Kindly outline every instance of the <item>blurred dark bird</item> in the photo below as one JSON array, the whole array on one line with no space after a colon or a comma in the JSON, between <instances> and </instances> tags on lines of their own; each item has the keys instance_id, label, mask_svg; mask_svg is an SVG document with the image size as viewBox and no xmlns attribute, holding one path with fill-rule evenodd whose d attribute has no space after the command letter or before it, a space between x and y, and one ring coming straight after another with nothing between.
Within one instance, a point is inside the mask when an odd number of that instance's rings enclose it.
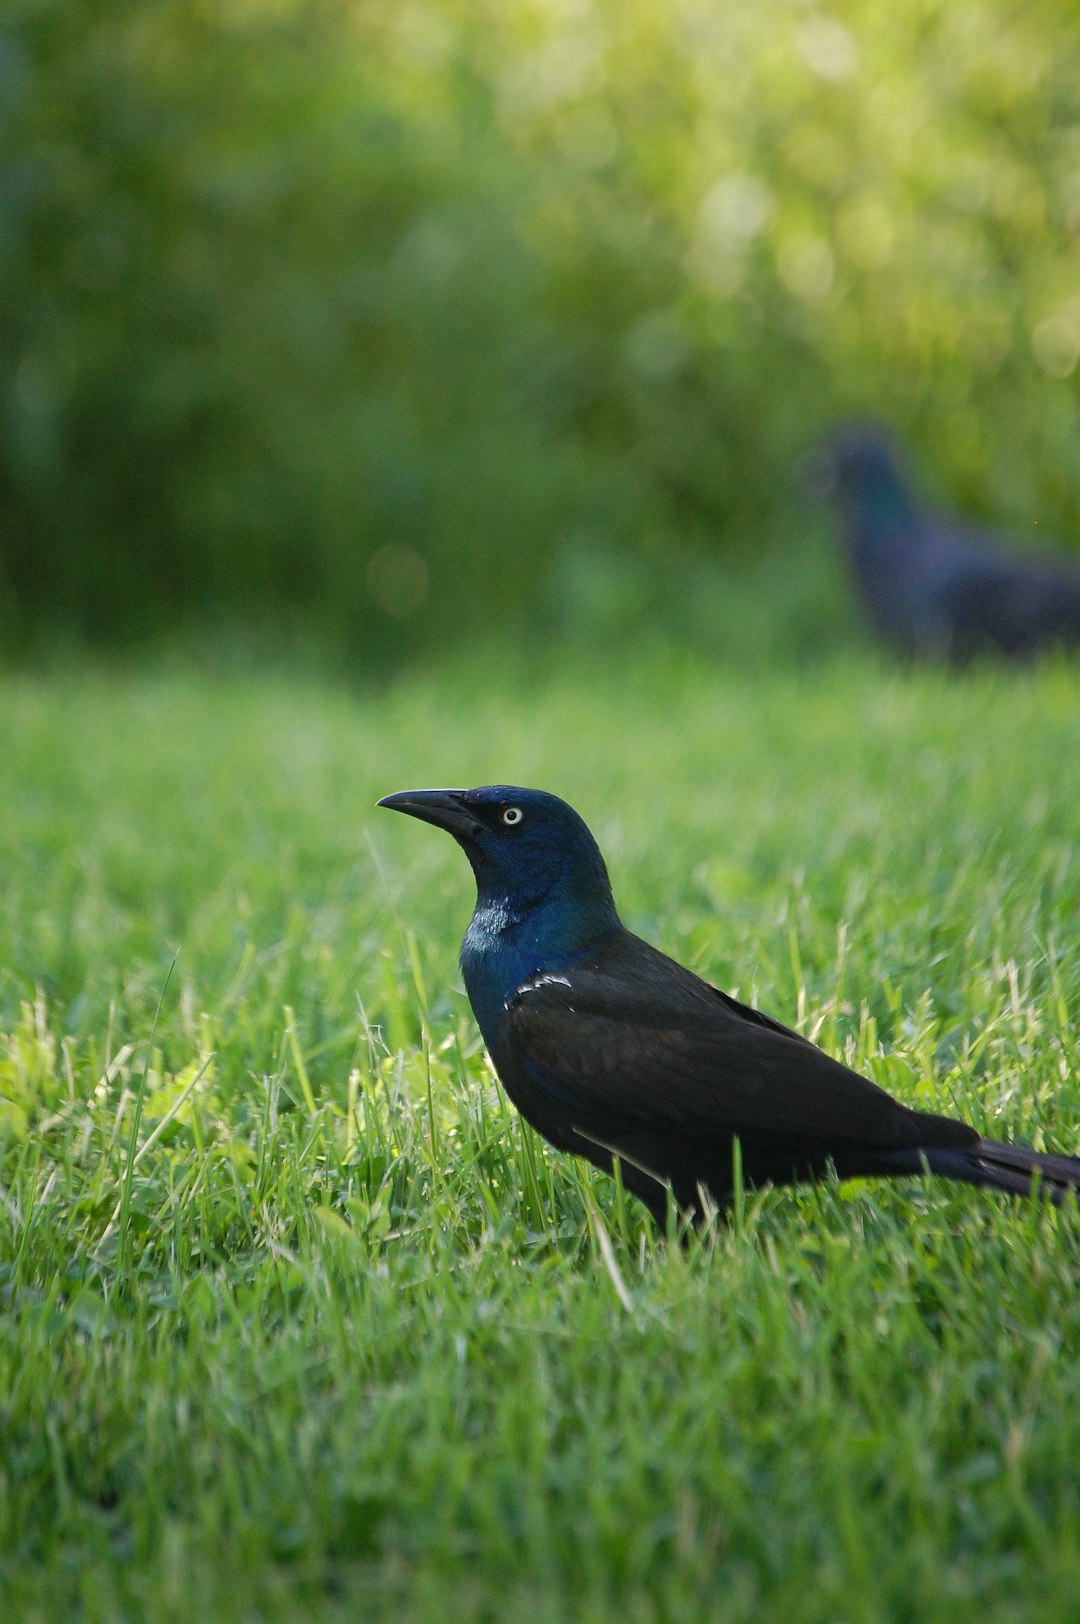
<instances>
[{"instance_id":1,"label":"blurred dark bird","mask_svg":"<svg viewBox=\"0 0 1080 1624\"><path fill-rule=\"evenodd\" d=\"M472 1007L506 1093L526 1118L553 1146L582 1156L608 1172L618 1162L624 1184L664 1223L668 1187L682 1210L702 1212L702 1188L719 1208L731 1201L735 1140L746 1185L784 1184L827 1176L934 1174L1024 1195L1037 1188L1055 1202L1080 1185L1080 1160L984 1139L967 1123L909 1109L798 1034L725 994L626 930L618 919L604 860L587 826L565 802L545 792L506 786L424 790L392 794L378 803L448 830L462 846L477 878L477 903L461 948L461 966Z\"/></svg>"},{"instance_id":2,"label":"blurred dark bird","mask_svg":"<svg viewBox=\"0 0 1080 1624\"><path fill-rule=\"evenodd\" d=\"M986 653L1024 659L1053 646L1080 645L1080 559L1027 549L919 504L892 441L877 427L845 429L809 461L809 482L838 506L850 570L867 617L875 633L909 655L961 661Z\"/></svg>"}]
</instances>

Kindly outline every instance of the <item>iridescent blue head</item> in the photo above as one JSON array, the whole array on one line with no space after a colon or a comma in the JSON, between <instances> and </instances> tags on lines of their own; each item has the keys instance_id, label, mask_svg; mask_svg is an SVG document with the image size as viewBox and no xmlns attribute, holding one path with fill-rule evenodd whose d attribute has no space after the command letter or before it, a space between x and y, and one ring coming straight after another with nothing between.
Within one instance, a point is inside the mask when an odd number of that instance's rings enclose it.
<instances>
[{"instance_id":1,"label":"iridescent blue head","mask_svg":"<svg viewBox=\"0 0 1080 1624\"><path fill-rule=\"evenodd\" d=\"M548 793L514 786L492 785L469 789L434 789L402 792L385 797L378 804L444 828L455 837L470 860L477 882L477 904L462 944L461 966L472 1006L489 1047L497 1045L506 1002L531 975L572 965L619 925L604 860L586 824L568 804Z\"/></svg>"},{"instance_id":2,"label":"iridescent blue head","mask_svg":"<svg viewBox=\"0 0 1080 1624\"><path fill-rule=\"evenodd\" d=\"M450 832L465 851L476 877L479 905L502 904L516 915L546 901L557 901L563 908L588 915L607 928L617 922L608 875L601 852L586 824L566 802L546 792L509 785L491 785L468 789L430 789L401 792L382 798L378 804L426 821Z\"/></svg>"}]
</instances>

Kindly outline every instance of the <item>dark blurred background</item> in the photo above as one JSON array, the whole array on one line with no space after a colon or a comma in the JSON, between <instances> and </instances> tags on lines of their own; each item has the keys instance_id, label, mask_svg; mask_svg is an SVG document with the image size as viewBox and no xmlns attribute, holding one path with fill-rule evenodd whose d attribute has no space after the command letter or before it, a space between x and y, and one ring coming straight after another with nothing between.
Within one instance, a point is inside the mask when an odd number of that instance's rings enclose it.
<instances>
[{"instance_id":1,"label":"dark blurred background","mask_svg":"<svg viewBox=\"0 0 1080 1624\"><path fill-rule=\"evenodd\" d=\"M1080 538L1080 37L1074 0L907 0L903 6L686 0L8 0L0 30L0 646L6 660L65 643L134 648L178 636L317 648L362 670L482 633L621 635L647 618L722 642L724 612L773 590L784 635L811 644L830 630L827 526L792 480L792 467L824 426L853 412L883 416L906 438L925 487L972 513L1041 537Z\"/></svg>"}]
</instances>

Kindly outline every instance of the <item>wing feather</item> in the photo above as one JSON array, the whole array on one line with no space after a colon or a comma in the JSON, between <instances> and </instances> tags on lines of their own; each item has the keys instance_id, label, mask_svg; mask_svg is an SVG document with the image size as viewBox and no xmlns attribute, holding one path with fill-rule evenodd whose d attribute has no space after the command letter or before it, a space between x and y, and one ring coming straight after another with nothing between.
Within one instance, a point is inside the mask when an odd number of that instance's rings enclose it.
<instances>
[{"instance_id":1,"label":"wing feather","mask_svg":"<svg viewBox=\"0 0 1080 1624\"><path fill-rule=\"evenodd\" d=\"M966 1135L960 1125L913 1112L794 1032L729 997L625 932L613 966L600 953L590 962L526 982L506 1007L500 1041L513 1065L585 1134L619 1130L619 1142L640 1142L642 1134L672 1135L688 1143L734 1135L749 1141L795 1139L893 1150L927 1143L927 1124L942 1123L938 1142L951 1143Z\"/></svg>"}]
</instances>

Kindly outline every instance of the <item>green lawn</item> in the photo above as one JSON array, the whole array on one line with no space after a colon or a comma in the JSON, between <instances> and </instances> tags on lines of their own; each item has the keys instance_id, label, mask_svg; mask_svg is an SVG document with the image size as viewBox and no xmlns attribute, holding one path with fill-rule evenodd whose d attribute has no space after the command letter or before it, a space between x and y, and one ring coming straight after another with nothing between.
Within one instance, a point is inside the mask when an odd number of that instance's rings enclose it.
<instances>
[{"instance_id":1,"label":"green lawn","mask_svg":"<svg viewBox=\"0 0 1080 1624\"><path fill-rule=\"evenodd\" d=\"M240 675L76 673L2 680L0 703L0 1608L4 1619L698 1621L1075 1620L1080 1586L1080 1218L940 1184L852 1185L750 1198L734 1227L670 1248L607 1180L553 1155L522 1129L487 1067L455 966L473 892L466 862L445 835L372 810L378 794L421 784L510 780L560 791L588 818L606 852L625 921L714 980L810 1032L908 1100L1063 1150L1079 1148L1080 672L909 674L851 658L825 668L741 679L703 663L529 673L512 662L419 676L380 695Z\"/></svg>"}]
</instances>

